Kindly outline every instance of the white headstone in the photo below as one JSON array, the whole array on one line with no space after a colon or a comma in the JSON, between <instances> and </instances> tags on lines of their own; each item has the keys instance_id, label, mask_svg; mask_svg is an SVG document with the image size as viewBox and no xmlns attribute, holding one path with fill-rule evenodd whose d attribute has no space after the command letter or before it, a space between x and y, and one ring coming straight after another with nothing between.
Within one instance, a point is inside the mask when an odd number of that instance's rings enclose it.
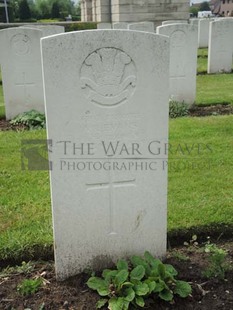
<instances>
[{"instance_id":1,"label":"white headstone","mask_svg":"<svg viewBox=\"0 0 233 310\"><path fill-rule=\"evenodd\" d=\"M54 165L51 175L56 270L58 279L63 279L89 267L98 269L105 267L112 261L135 254L141 255L146 250L157 256L163 256L166 251L166 229L167 171L163 169L164 161L157 158L167 158L166 152L159 155L159 149L163 148L168 139L168 119L169 47L168 38L149 33L115 30L97 30L93 31L83 31L42 39L42 50L46 103L48 136L53 142L53 148L50 159ZM116 151L114 155L110 142Z\"/></svg>"},{"instance_id":2,"label":"white headstone","mask_svg":"<svg viewBox=\"0 0 233 310\"><path fill-rule=\"evenodd\" d=\"M116 22L118 23L113 23L113 29L128 29L128 23L124 22Z\"/></svg>"},{"instance_id":3,"label":"white headstone","mask_svg":"<svg viewBox=\"0 0 233 310\"><path fill-rule=\"evenodd\" d=\"M170 53L170 97L174 100L180 102L184 102L190 105L194 103L196 94L196 79L197 57L197 28L189 24L173 24L157 27L157 33L160 34L165 35L170 37L170 46L171 44Z\"/></svg>"},{"instance_id":4,"label":"white headstone","mask_svg":"<svg viewBox=\"0 0 233 310\"><path fill-rule=\"evenodd\" d=\"M26 28L19 28L12 28L0 30L0 45L2 50L1 63L4 97L6 113L6 119L11 119L21 113L34 109L40 112L44 112L44 101L42 79L41 57L40 52L40 40L43 35L41 30Z\"/></svg>"},{"instance_id":5,"label":"white headstone","mask_svg":"<svg viewBox=\"0 0 233 310\"><path fill-rule=\"evenodd\" d=\"M199 20L198 33L198 47L201 48L206 48L208 47L209 37L209 27L211 19L204 18Z\"/></svg>"},{"instance_id":6,"label":"white headstone","mask_svg":"<svg viewBox=\"0 0 233 310\"><path fill-rule=\"evenodd\" d=\"M33 28L37 29L42 30L43 34L43 38L44 37L57 34L63 33L65 32L65 28L63 26L55 25L47 25L49 26L43 25L27 25L29 24L25 25L22 27L28 27L33 29Z\"/></svg>"},{"instance_id":7,"label":"white headstone","mask_svg":"<svg viewBox=\"0 0 233 310\"><path fill-rule=\"evenodd\" d=\"M163 21L162 24L163 25L173 24L177 24L178 22L178 24L183 23L188 23L188 21L186 20L165 20L167 21Z\"/></svg>"},{"instance_id":8,"label":"white headstone","mask_svg":"<svg viewBox=\"0 0 233 310\"><path fill-rule=\"evenodd\" d=\"M208 73L227 72L231 72L232 66L233 42L233 19L229 18L230 19L226 19L210 22L210 36L209 40L208 61Z\"/></svg>"},{"instance_id":9,"label":"white headstone","mask_svg":"<svg viewBox=\"0 0 233 310\"><path fill-rule=\"evenodd\" d=\"M131 30L142 31L146 32L150 32L154 33L154 23L152 22L140 22L138 23L133 23L128 25L128 29Z\"/></svg>"},{"instance_id":10,"label":"white headstone","mask_svg":"<svg viewBox=\"0 0 233 310\"><path fill-rule=\"evenodd\" d=\"M110 23L98 23L97 25L97 29L101 29L99 30L104 29L112 29L112 24Z\"/></svg>"}]
</instances>

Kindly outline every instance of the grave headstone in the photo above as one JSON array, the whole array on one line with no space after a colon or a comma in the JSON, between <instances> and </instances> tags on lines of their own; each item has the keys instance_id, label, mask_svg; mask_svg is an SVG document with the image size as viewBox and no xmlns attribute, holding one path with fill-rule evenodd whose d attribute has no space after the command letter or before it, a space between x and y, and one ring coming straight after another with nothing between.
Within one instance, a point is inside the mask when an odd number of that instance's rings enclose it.
<instances>
[{"instance_id":1,"label":"grave headstone","mask_svg":"<svg viewBox=\"0 0 233 310\"><path fill-rule=\"evenodd\" d=\"M27 25L29 24L25 25L24 24L23 28L26 27L42 30L43 36L43 37L57 34L62 33L63 33L65 32L65 28L63 26L53 25L47 25L49 26L41 25Z\"/></svg>"},{"instance_id":2,"label":"grave headstone","mask_svg":"<svg viewBox=\"0 0 233 310\"><path fill-rule=\"evenodd\" d=\"M189 23L192 25L196 26L198 30L199 24L199 19L197 18L192 18L194 19L190 19Z\"/></svg>"},{"instance_id":3,"label":"grave headstone","mask_svg":"<svg viewBox=\"0 0 233 310\"><path fill-rule=\"evenodd\" d=\"M165 20L167 21L163 21L162 24L163 25L173 24L177 24L178 22L178 24L183 23L188 23L188 21L186 20Z\"/></svg>"},{"instance_id":4,"label":"grave headstone","mask_svg":"<svg viewBox=\"0 0 233 310\"><path fill-rule=\"evenodd\" d=\"M197 28L191 24L173 24L157 27L157 33L164 35L169 36L170 40L171 49L170 50L170 95L171 99L180 102L184 102L189 105L193 104L195 100L196 92L196 79L197 57Z\"/></svg>"},{"instance_id":5,"label":"grave headstone","mask_svg":"<svg viewBox=\"0 0 233 310\"><path fill-rule=\"evenodd\" d=\"M1 65L4 97L6 113L6 119L11 119L21 113L34 109L40 112L44 112L44 103L42 79L41 57L40 52L40 40L43 34L41 30L16 27L18 28L12 28L1 30L0 31L1 61Z\"/></svg>"},{"instance_id":6,"label":"grave headstone","mask_svg":"<svg viewBox=\"0 0 233 310\"><path fill-rule=\"evenodd\" d=\"M208 73L231 72L232 68L233 43L233 18L226 18L216 21L212 21L210 24L209 49L208 50Z\"/></svg>"},{"instance_id":7,"label":"grave headstone","mask_svg":"<svg viewBox=\"0 0 233 310\"><path fill-rule=\"evenodd\" d=\"M209 39L209 27L211 19L204 18L199 20L198 33L198 47L201 48L206 48L208 47Z\"/></svg>"},{"instance_id":8,"label":"grave headstone","mask_svg":"<svg viewBox=\"0 0 233 310\"><path fill-rule=\"evenodd\" d=\"M166 234L167 174L163 159L167 158L166 152L160 153L159 149L164 147L168 139L169 39L155 34L131 31L109 30L93 30L66 34L42 39L42 52L46 105L48 138L52 139L53 147L50 157L53 167L50 175L51 181L55 246L55 260L57 277L60 281L89 267L99 269L108 266L110 262L135 254L142 255L146 249L156 256L163 256L166 251Z\"/></svg>"},{"instance_id":9,"label":"grave headstone","mask_svg":"<svg viewBox=\"0 0 233 310\"><path fill-rule=\"evenodd\" d=\"M112 29L112 24L110 23L98 23L97 25L97 29L101 29L99 30L104 29Z\"/></svg>"},{"instance_id":10,"label":"grave headstone","mask_svg":"<svg viewBox=\"0 0 233 310\"><path fill-rule=\"evenodd\" d=\"M116 22L118 23L113 23L113 29L128 29L128 23L124 22Z\"/></svg>"},{"instance_id":11,"label":"grave headstone","mask_svg":"<svg viewBox=\"0 0 233 310\"><path fill-rule=\"evenodd\" d=\"M141 31L148 32L152 32L153 34L154 30L154 23L152 22L141 22L137 23L133 23L128 25L128 29L130 30Z\"/></svg>"}]
</instances>

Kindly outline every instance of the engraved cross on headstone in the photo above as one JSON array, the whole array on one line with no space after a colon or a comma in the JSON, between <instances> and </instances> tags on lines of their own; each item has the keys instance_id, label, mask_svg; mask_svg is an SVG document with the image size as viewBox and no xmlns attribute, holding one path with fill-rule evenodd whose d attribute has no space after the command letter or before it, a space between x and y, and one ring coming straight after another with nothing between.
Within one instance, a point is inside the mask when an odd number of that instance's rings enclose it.
<instances>
[{"instance_id":1,"label":"engraved cross on headstone","mask_svg":"<svg viewBox=\"0 0 233 310\"><path fill-rule=\"evenodd\" d=\"M118 188L127 187L134 187L136 186L135 181L135 179L127 180L116 181L112 181L111 174L109 182L105 182L93 183L86 184L87 186L87 191L94 190L101 190L105 189L109 190L109 235L113 235L117 234L114 223L116 209L115 208L116 199L114 199L114 189Z\"/></svg>"},{"instance_id":2,"label":"engraved cross on headstone","mask_svg":"<svg viewBox=\"0 0 233 310\"><path fill-rule=\"evenodd\" d=\"M24 99L27 103L28 101L28 100L30 97L29 90L28 92L28 87L34 87L35 85L35 83L27 82L26 81L26 74L27 73L23 72L23 82L19 83L15 83L16 86L23 87L24 95Z\"/></svg>"}]
</instances>

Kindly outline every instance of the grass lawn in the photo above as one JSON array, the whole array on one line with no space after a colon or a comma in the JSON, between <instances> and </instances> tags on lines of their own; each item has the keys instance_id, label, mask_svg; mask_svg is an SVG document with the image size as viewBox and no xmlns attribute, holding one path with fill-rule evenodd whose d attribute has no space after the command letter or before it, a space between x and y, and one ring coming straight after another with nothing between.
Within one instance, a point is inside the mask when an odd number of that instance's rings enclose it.
<instances>
[{"instance_id":1,"label":"grass lawn","mask_svg":"<svg viewBox=\"0 0 233 310\"><path fill-rule=\"evenodd\" d=\"M198 53L197 66L197 72L200 73L207 73L207 69L208 53L208 49L206 48L201 48L203 49L198 49Z\"/></svg>"},{"instance_id":2,"label":"grass lawn","mask_svg":"<svg viewBox=\"0 0 233 310\"><path fill-rule=\"evenodd\" d=\"M233 223L233 195L232 191L233 177L233 166L232 162L233 152L233 116L213 117L205 118L183 118L170 120L170 142L172 146L170 153L169 178L168 213L168 227L170 231L179 228L188 228L192 226L206 225L212 223ZM0 155L1 161L0 184L0 233L1 237L0 248L0 259L12 257L19 257L34 245L40 245L44 246L52 244L52 228L48 172L34 171L21 171L20 152L21 139L38 139L45 138L45 130L40 131L8 132L0 132ZM190 155L187 151L187 147L192 150ZM200 154L197 152L199 143Z\"/></svg>"},{"instance_id":3,"label":"grass lawn","mask_svg":"<svg viewBox=\"0 0 233 310\"><path fill-rule=\"evenodd\" d=\"M196 104L199 105L210 105L224 103L229 104L233 104L233 74L212 74L210 75L198 75L197 78L197 85Z\"/></svg>"}]
</instances>

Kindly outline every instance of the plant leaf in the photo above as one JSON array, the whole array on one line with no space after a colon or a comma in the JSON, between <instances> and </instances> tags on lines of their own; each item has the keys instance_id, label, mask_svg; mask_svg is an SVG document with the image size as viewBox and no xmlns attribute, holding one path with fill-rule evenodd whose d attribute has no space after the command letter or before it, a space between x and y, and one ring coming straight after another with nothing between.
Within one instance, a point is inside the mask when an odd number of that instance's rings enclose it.
<instances>
[{"instance_id":1,"label":"plant leaf","mask_svg":"<svg viewBox=\"0 0 233 310\"><path fill-rule=\"evenodd\" d=\"M141 307L144 307L145 303L143 298L141 296L137 296L135 300L137 305Z\"/></svg>"},{"instance_id":2,"label":"plant leaf","mask_svg":"<svg viewBox=\"0 0 233 310\"><path fill-rule=\"evenodd\" d=\"M154 258L150 253L151 252L146 251L144 255L144 256L146 260L153 268L157 268L159 264L163 263L158 259Z\"/></svg>"},{"instance_id":3,"label":"plant leaf","mask_svg":"<svg viewBox=\"0 0 233 310\"><path fill-rule=\"evenodd\" d=\"M163 265L165 266L166 272L167 272L172 276L177 276L178 274L177 270L172 266L172 265L168 264Z\"/></svg>"},{"instance_id":4,"label":"plant leaf","mask_svg":"<svg viewBox=\"0 0 233 310\"><path fill-rule=\"evenodd\" d=\"M164 290L159 293L159 297L164 300L167 301L172 301L173 299L173 295L171 291L166 289Z\"/></svg>"},{"instance_id":5,"label":"plant leaf","mask_svg":"<svg viewBox=\"0 0 233 310\"><path fill-rule=\"evenodd\" d=\"M100 296L104 297L109 295L109 288L107 287L100 287L102 288L98 288L97 291Z\"/></svg>"},{"instance_id":6,"label":"plant leaf","mask_svg":"<svg viewBox=\"0 0 233 310\"><path fill-rule=\"evenodd\" d=\"M164 281L163 280L159 280L159 282L156 282L156 285L154 290L153 291L153 292L158 293L162 291L166 288L166 285Z\"/></svg>"},{"instance_id":7,"label":"plant leaf","mask_svg":"<svg viewBox=\"0 0 233 310\"><path fill-rule=\"evenodd\" d=\"M180 297L184 298L188 296L192 292L192 288L189 283L188 283L184 281L176 281L176 285L174 291L174 293L179 295Z\"/></svg>"},{"instance_id":8,"label":"plant leaf","mask_svg":"<svg viewBox=\"0 0 233 310\"><path fill-rule=\"evenodd\" d=\"M134 288L136 295L141 296L145 296L148 292L149 294L149 288L147 284L145 283L141 283L139 284L134 286Z\"/></svg>"},{"instance_id":9,"label":"plant leaf","mask_svg":"<svg viewBox=\"0 0 233 310\"><path fill-rule=\"evenodd\" d=\"M96 307L98 309L99 309L103 307L108 301L108 299L101 299L97 302Z\"/></svg>"},{"instance_id":10,"label":"plant leaf","mask_svg":"<svg viewBox=\"0 0 233 310\"><path fill-rule=\"evenodd\" d=\"M165 278L166 272L164 264L160 263L158 266L158 271L159 275L163 280Z\"/></svg>"},{"instance_id":11,"label":"plant leaf","mask_svg":"<svg viewBox=\"0 0 233 310\"><path fill-rule=\"evenodd\" d=\"M90 288L94 290L104 289L108 289L108 285L107 284L103 279L96 277L91 277L87 282L87 286Z\"/></svg>"},{"instance_id":12,"label":"plant leaf","mask_svg":"<svg viewBox=\"0 0 233 310\"><path fill-rule=\"evenodd\" d=\"M126 260L119 260L117 263L117 269L120 270L128 270L128 264Z\"/></svg>"},{"instance_id":13,"label":"plant leaf","mask_svg":"<svg viewBox=\"0 0 233 310\"><path fill-rule=\"evenodd\" d=\"M108 283L112 281L113 277L114 279L117 274L119 272L116 270L105 269L102 273L102 276Z\"/></svg>"},{"instance_id":14,"label":"plant leaf","mask_svg":"<svg viewBox=\"0 0 233 310\"><path fill-rule=\"evenodd\" d=\"M146 270L146 274L149 275L151 270L151 269L148 263L142 258L138 256L132 256L130 260L133 266L133 267L137 267L138 265L142 265L145 269Z\"/></svg>"},{"instance_id":15,"label":"plant leaf","mask_svg":"<svg viewBox=\"0 0 233 310\"><path fill-rule=\"evenodd\" d=\"M111 298L109 301L109 305L108 309L113 310L123 310L124 304L124 298L120 297L119 298L115 297Z\"/></svg>"},{"instance_id":16,"label":"plant leaf","mask_svg":"<svg viewBox=\"0 0 233 310\"><path fill-rule=\"evenodd\" d=\"M122 270L120 271L116 274L116 275L114 280L116 285L119 287L128 279L129 272L126 270Z\"/></svg>"},{"instance_id":17,"label":"plant leaf","mask_svg":"<svg viewBox=\"0 0 233 310\"><path fill-rule=\"evenodd\" d=\"M130 274L130 279L133 280L139 280L139 281L144 277L145 273L145 268L141 265L139 265L133 269Z\"/></svg>"},{"instance_id":18,"label":"plant leaf","mask_svg":"<svg viewBox=\"0 0 233 310\"><path fill-rule=\"evenodd\" d=\"M149 293L152 293L154 290L156 286L156 282L152 280L148 279L143 282L146 283L148 285L149 289Z\"/></svg>"},{"instance_id":19,"label":"plant leaf","mask_svg":"<svg viewBox=\"0 0 233 310\"><path fill-rule=\"evenodd\" d=\"M131 286L129 289L128 287L125 291L125 295L126 295L124 298L125 300L129 302L133 301L133 300L135 297L135 292Z\"/></svg>"}]
</instances>

